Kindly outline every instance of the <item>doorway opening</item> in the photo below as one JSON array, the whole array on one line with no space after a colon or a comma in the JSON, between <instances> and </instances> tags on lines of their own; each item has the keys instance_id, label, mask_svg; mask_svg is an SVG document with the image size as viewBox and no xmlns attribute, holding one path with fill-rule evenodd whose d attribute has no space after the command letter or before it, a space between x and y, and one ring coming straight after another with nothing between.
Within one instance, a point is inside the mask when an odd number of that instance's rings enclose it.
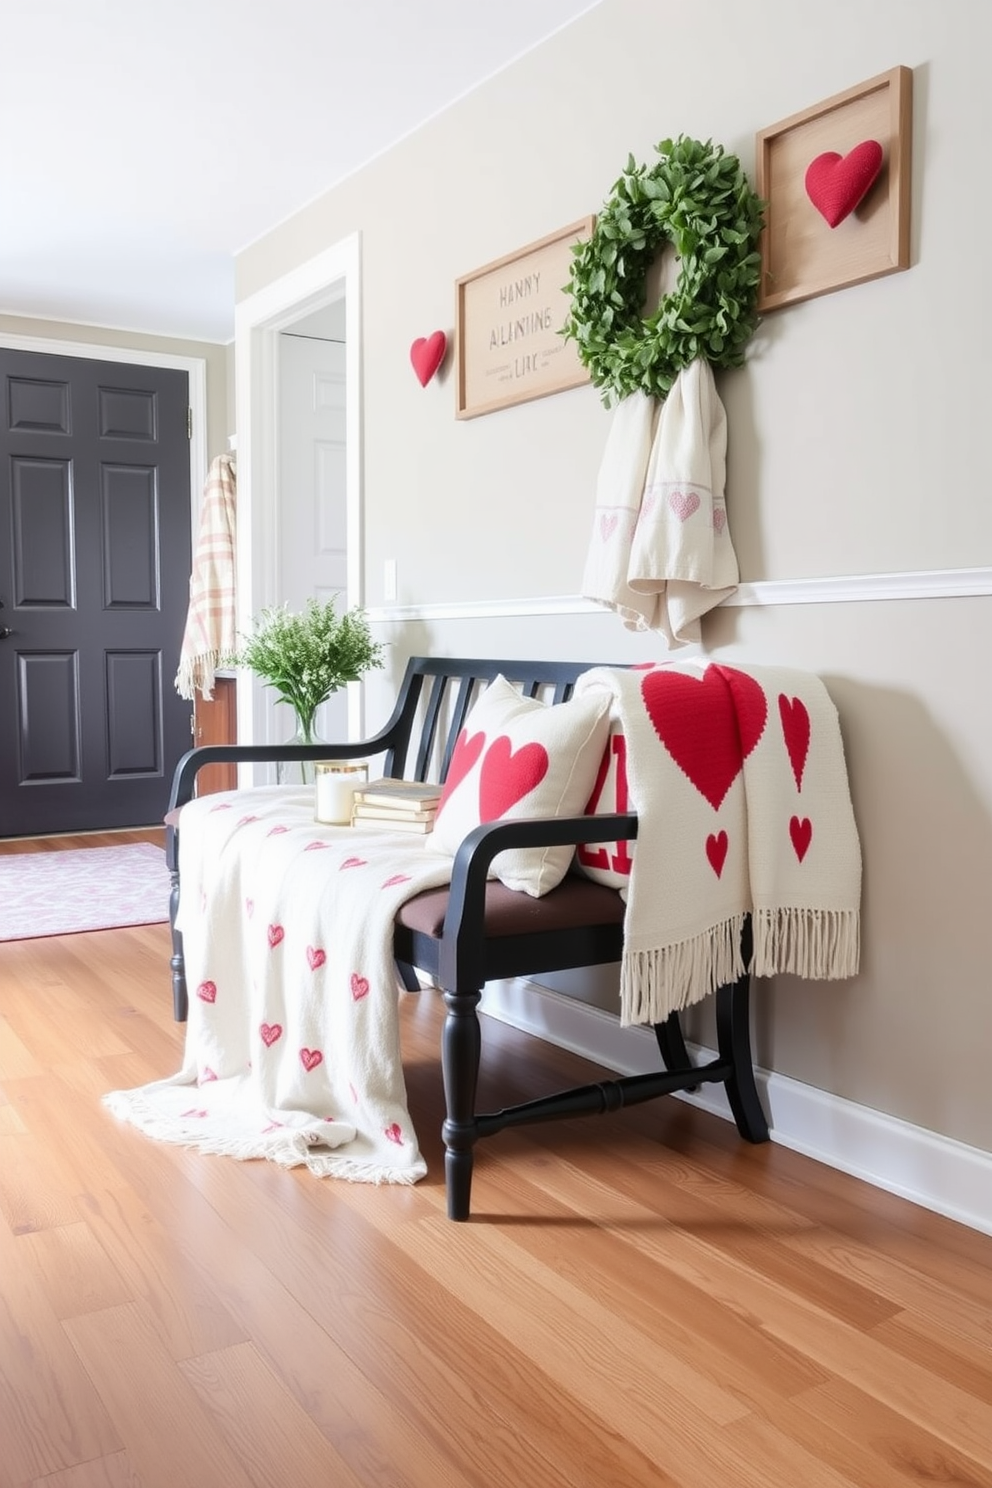
<instances>
[{"instance_id":1,"label":"doorway opening","mask_svg":"<svg viewBox=\"0 0 992 1488\"><path fill-rule=\"evenodd\" d=\"M237 305L235 343L238 463L238 629L245 633L260 610L285 603L296 609L310 592L322 598L339 593L341 609L362 603L362 555L359 238L356 233ZM292 343L312 337L316 347L336 347L337 369L310 379L314 401L333 404L336 390L343 402L334 432L311 430L308 449L297 464L287 448L282 393L288 378ZM279 742L288 735L283 712L260 683L242 676L238 689L238 738L241 743ZM361 684L351 685L344 705L347 736L361 733ZM320 493L334 489L333 497L326 506ZM251 771L241 784L253 783ZM311 495L300 496L300 483ZM315 558L315 546L326 550Z\"/></svg>"}]
</instances>

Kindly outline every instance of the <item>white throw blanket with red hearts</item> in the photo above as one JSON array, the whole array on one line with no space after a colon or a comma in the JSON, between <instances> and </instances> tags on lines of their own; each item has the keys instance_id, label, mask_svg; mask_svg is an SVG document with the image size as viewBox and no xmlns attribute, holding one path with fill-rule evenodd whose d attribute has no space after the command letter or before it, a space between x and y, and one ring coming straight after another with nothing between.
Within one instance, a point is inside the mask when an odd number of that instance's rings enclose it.
<instances>
[{"instance_id":1,"label":"white throw blanket with red hearts","mask_svg":"<svg viewBox=\"0 0 992 1488\"><path fill-rule=\"evenodd\" d=\"M778 667L718 665L699 660L626 670L595 668L579 678L576 693L603 687L611 693L614 724L624 737L628 802L639 818L638 838L632 849L621 977L621 1022L656 1023L742 975L741 935L745 914L751 914L754 939L753 972L761 977L784 972L811 979L851 978L859 970L861 857L837 712L821 680L811 673ZM599 813L617 809L614 801L599 799Z\"/></svg>"},{"instance_id":2,"label":"white throw blanket with red hearts","mask_svg":"<svg viewBox=\"0 0 992 1488\"><path fill-rule=\"evenodd\" d=\"M399 981L392 956L393 920L400 903L418 891L450 881L451 858L424 851L423 839L396 832L315 826L312 789L262 788L201 797L182 808L180 839L181 900L178 921L183 937L189 1008L183 1068L171 1078L104 1097L109 1107L153 1137L239 1158L265 1157L287 1167L304 1163L313 1173L365 1182L415 1183L426 1171L406 1102L398 1022Z\"/></svg>"}]
</instances>

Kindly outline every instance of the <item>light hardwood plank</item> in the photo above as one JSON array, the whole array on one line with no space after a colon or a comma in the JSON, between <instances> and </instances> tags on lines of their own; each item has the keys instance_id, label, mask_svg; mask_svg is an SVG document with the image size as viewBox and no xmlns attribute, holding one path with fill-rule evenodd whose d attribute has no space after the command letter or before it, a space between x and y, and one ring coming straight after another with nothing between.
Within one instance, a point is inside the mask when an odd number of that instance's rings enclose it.
<instances>
[{"instance_id":1,"label":"light hardwood plank","mask_svg":"<svg viewBox=\"0 0 992 1488\"><path fill-rule=\"evenodd\" d=\"M120 1274L96 1239L89 1224L80 1222L21 1236L18 1243L22 1258L38 1278L53 1314L61 1319L120 1304L132 1298Z\"/></svg>"},{"instance_id":2,"label":"light hardwood plank","mask_svg":"<svg viewBox=\"0 0 992 1488\"><path fill-rule=\"evenodd\" d=\"M180 1368L196 1391L198 1399L233 1446L252 1482L270 1488L285 1488L288 1461L292 1463L293 1488L326 1488L328 1481L343 1488L363 1488L363 1479L358 1477L249 1344L244 1344L185 1361Z\"/></svg>"},{"instance_id":3,"label":"light hardwood plank","mask_svg":"<svg viewBox=\"0 0 992 1488\"><path fill-rule=\"evenodd\" d=\"M164 1223L154 1215L134 1188L125 1183L110 1191L95 1191L80 1199L80 1212L144 1317L154 1329L168 1355L177 1360L246 1340L248 1333L239 1326L217 1294L216 1275L225 1271L223 1255L208 1249L196 1255L198 1231L187 1234L188 1205L177 1201Z\"/></svg>"},{"instance_id":4,"label":"light hardwood plank","mask_svg":"<svg viewBox=\"0 0 992 1488\"><path fill-rule=\"evenodd\" d=\"M826 1451L836 1460L847 1464L848 1475L862 1488L875 1488L892 1483L952 1485L956 1488L989 1488L992 1483L992 1443L972 1456L949 1446L933 1428L935 1416L931 1410L911 1418L880 1403L874 1394L838 1379L814 1390L802 1403L804 1411L793 1410L788 1429L813 1452Z\"/></svg>"},{"instance_id":5,"label":"light hardwood plank","mask_svg":"<svg viewBox=\"0 0 992 1488\"><path fill-rule=\"evenodd\" d=\"M36 1076L43 1072L43 1068L17 1035L7 1018L0 1014L0 1081ZM9 989L13 978L9 948L9 942L2 946L5 969L5 1000L11 996Z\"/></svg>"},{"instance_id":6,"label":"light hardwood plank","mask_svg":"<svg viewBox=\"0 0 992 1488\"><path fill-rule=\"evenodd\" d=\"M393 1488L703 1488L906 1488L926 1482L992 1488L992 1240L775 1145L742 1144L733 1126L673 1099L591 1119L509 1131L478 1146L472 1222L454 1226L445 1219L439 1043L444 1007L433 992L400 999L406 1085L429 1175L411 1189L340 1183L258 1162L244 1164L153 1141L106 1111L102 1095L179 1069L185 1032L171 1021L168 928L162 925L0 945L0 1488L157 1488L157 1484L369 1483ZM481 1100L491 1108L600 1074L586 1062L485 1018Z\"/></svg>"},{"instance_id":7,"label":"light hardwood plank","mask_svg":"<svg viewBox=\"0 0 992 1488\"><path fill-rule=\"evenodd\" d=\"M825 1310L816 1296L789 1290L776 1280L761 1275L751 1263L721 1254L709 1239L687 1232L671 1235L666 1246L666 1263L675 1276L696 1285L705 1285L724 1307L743 1309L760 1321L761 1328L786 1345L804 1353L833 1375L870 1392L886 1406L912 1420L935 1419L934 1432L950 1446L981 1461L985 1455L992 1461L992 1401L977 1401L958 1386L905 1358L897 1363L894 1353L879 1343L865 1326L858 1326ZM602 1200L601 1185L564 1162L547 1173L543 1184L553 1192L570 1194L572 1206L589 1213ZM640 1251L651 1251L642 1229L625 1232L628 1243Z\"/></svg>"},{"instance_id":8,"label":"light hardwood plank","mask_svg":"<svg viewBox=\"0 0 992 1488\"><path fill-rule=\"evenodd\" d=\"M27 1130L17 1110L4 1097L0 1102L0 1135L7 1134L24 1134Z\"/></svg>"},{"instance_id":9,"label":"light hardwood plank","mask_svg":"<svg viewBox=\"0 0 992 1488\"><path fill-rule=\"evenodd\" d=\"M261 1257L305 1307L318 1317L358 1370L382 1393L395 1400L441 1453L454 1455L467 1488L517 1488L523 1460L541 1483L570 1488L588 1474L614 1475L634 1488L673 1481L611 1425L604 1430L568 1392L556 1391L550 1410L544 1373L531 1357L511 1347L475 1308L460 1306L455 1289L424 1270L416 1244L421 1193L403 1187L376 1189L383 1234L351 1212L351 1200L374 1192L362 1185L319 1184L313 1196L304 1175L276 1172L259 1164L246 1165L254 1197L223 1162L211 1171L184 1153L191 1174L240 1233L248 1215L253 1215L252 1242ZM456 1271L475 1272L456 1237L465 1233L461 1226L446 1226ZM379 1277L373 1296L353 1282L357 1274ZM303 1203L301 1190L320 1202ZM412 1233L412 1254L404 1241Z\"/></svg>"},{"instance_id":10,"label":"light hardwood plank","mask_svg":"<svg viewBox=\"0 0 992 1488\"><path fill-rule=\"evenodd\" d=\"M99 1395L68 1341L30 1264L30 1257L4 1223L0 1221L0 1421L2 1428L0 1459L0 1485L26 1484L35 1478L116 1452L122 1445Z\"/></svg>"},{"instance_id":11,"label":"light hardwood plank","mask_svg":"<svg viewBox=\"0 0 992 1488\"><path fill-rule=\"evenodd\" d=\"M134 1472L128 1459L127 1453L122 1451L47 1476L42 1479L35 1479L29 1488L142 1488L141 1482Z\"/></svg>"},{"instance_id":12,"label":"light hardwood plank","mask_svg":"<svg viewBox=\"0 0 992 1488\"><path fill-rule=\"evenodd\" d=\"M14 1234L72 1223L78 1218L74 1199L60 1180L57 1164L47 1147L30 1131L0 1134L0 1213Z\"/></svg>"},{"instance_id":13,"label":"light hardwood plank","mask_svg":"<svg viewBox=\"0 0 992 1488\"><path fill-rule=\"evenodd\" d=\"M61 1191L75 1200L86 1187L94 1185L114 1187L121 1181L119 1168L114 1164L112 1146L107 1140L107 1120L95 1096L82 1094L56 1070L41 1077L7 1082L6 1088L22 1126L42 1148L52 1183L57 1183ZM79 1061L74 1074L93 1069L86 1061ZM106 1088L105 1080L94 1071L100 1092Z\"/></svg>"},{"instance_id":14,"label":"light hardwood plank","mask_svg":"<svg viewBox=\"0 0 992 1488\"><path fill-rule=\"evenodd\" d=\"M66 1320L64 1327L123 1444L144 1488L175 1488L175 1484L223 1484L225 1488L252 1488L252 1476L202 1403L197 1392L179 1370L137 1304L126 1304ZM291 1472L283 1481L293 1481Z\"/></svg>"}]
</instances>

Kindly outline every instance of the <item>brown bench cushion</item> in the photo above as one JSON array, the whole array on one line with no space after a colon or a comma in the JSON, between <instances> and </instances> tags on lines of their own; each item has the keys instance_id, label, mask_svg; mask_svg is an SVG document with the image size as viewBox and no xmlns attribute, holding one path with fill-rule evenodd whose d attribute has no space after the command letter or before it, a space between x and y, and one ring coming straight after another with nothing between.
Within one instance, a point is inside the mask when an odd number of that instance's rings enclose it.
<instances>
[{"instance_id":1,"label":"brown bench cushion","mask_svg":"<svg viewBox=\"0 0 992 1488\"><path fill-rule=\"evenodd\" d=\"M486 885L485 929L487 937L570 929L577 926L624 923L625 906L618 892L573 874L568 874L557 887L538 899L524 892L509 889L495 879ZM398 922L409 929L436 939L441 939L449 895L448 887L424 891L406 901L396 916Z\"/></svg>"}]
</instances>

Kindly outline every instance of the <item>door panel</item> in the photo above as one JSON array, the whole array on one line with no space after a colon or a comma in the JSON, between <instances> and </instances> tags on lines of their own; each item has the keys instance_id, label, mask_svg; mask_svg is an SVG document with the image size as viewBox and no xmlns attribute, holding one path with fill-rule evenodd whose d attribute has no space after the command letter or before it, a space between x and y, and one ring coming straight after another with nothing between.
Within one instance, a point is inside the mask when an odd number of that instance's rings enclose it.
<instances>
[{"instance_id":1,"label":"door panel","mask_svg":"<svg viewBox=\"0 0 992 1488\"><path fill-rule=\"evenodd\" d=\"M173 689L187 606L191 558L187 374L180 371L0 349L0 629L13 632L0 640L0 837L139 826L162 821L174 764L190 743L190 706Z\"/></svg>"},{"instance_id":2,"label":"door panel","mask_svg":"<svg viewBox=\"0 0 992 1488\"><path fill-rule=\"evenodd\" d=\"M280 337L280 489L293 497L282 505L280 516L280 591L291 610L300 610L311 595L322 602L335 598L339 615L344 611L347 593L346 435L346 363L344 342L310 335L285 334ZM331 740L347 738L348 717L346 692L334 694L318 713L318 736ZM292 721L287 715L286 738L293 732Z\"/></svg>"}]
</instances>

